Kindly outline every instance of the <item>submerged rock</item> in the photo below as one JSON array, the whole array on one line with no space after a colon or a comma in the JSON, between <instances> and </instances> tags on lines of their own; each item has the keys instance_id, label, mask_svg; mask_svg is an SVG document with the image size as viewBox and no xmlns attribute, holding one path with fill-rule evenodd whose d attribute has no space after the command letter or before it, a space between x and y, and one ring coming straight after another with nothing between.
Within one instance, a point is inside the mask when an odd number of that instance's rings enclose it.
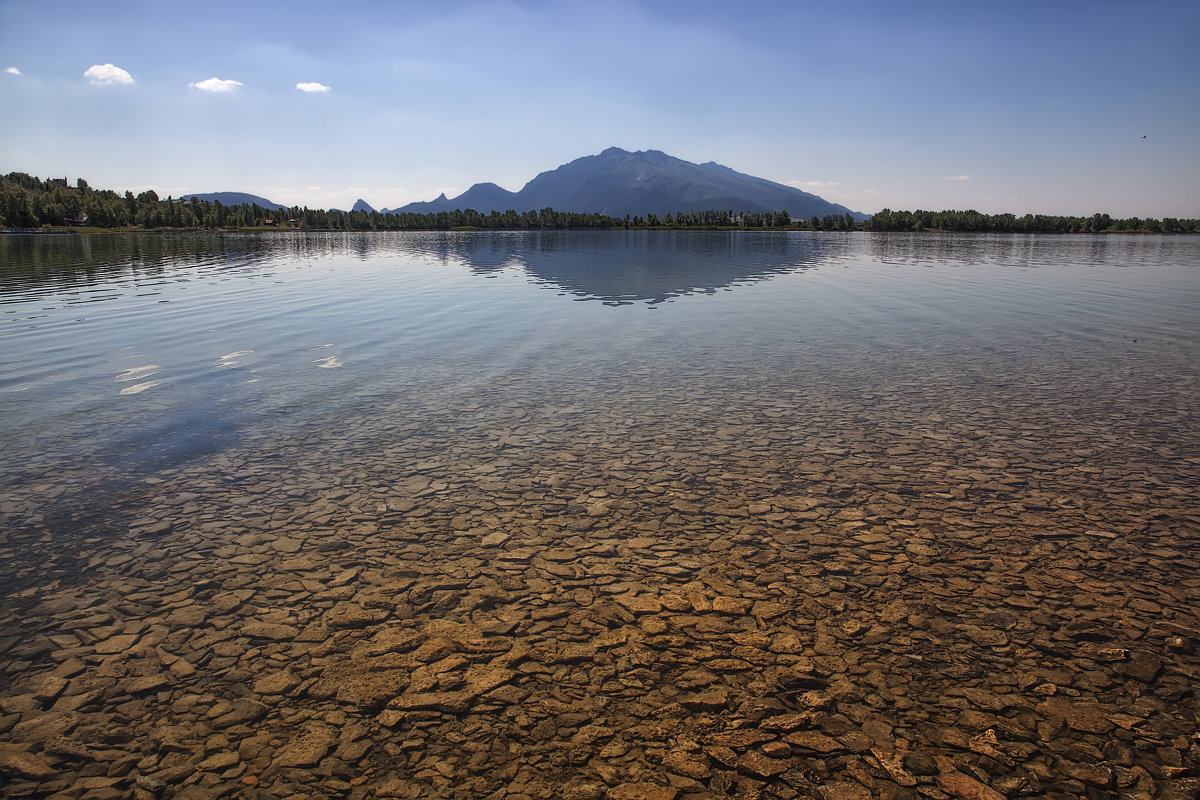
<instances>
[{"instance_id":1,"label":"submerged rock","mask_svg":"<svg viewBox=\"0 0 1200 800\"><path fill-rule=\"evenodd\" d=\"M1114 419L1035 371L1001 387L974 373L971 386L1004 395L1011 408L940 390L959 379L938 369L919 378L854 349L877 366L869 386L779 385L731 366L724 390L658 386L651 372L583 376L569 404L514 383L446 394L442 411L412 418L407 398L385 396L332 431L256 432L246 443L164 472L124 500L139 536L108 536L104 515L50 525L35 491L6 488L0 556L31 583L6 587L0 618L0 770L14 795L103 796L180 791L196 796L610 798L1004 798L1101 794L1186 797L1195 779L1200 582L1194 550L1193 464L1180 441L1156 433L1135 445L1111 434ZM69 527L76 566L68 569L47 544Z\"/></svg>"},{"instance_id":2,"label":"submerged rock","mask_svg":"<svg viewBox=\"0 0 1200 800\"><path fill-rule=\"evenodd\" d=\"M20 778L32 780L44 780L55 775L57 770L44 758L16 744L0 744L0 774L12 778Z\"/></svg>"}]
</instances>

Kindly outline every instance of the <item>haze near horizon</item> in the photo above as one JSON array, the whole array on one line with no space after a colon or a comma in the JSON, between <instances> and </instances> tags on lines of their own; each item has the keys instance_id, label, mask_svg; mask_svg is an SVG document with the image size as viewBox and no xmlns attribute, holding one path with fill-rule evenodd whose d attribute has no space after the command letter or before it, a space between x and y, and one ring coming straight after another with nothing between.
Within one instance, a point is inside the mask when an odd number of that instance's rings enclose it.
<instances>
[{"instance_id":1,"label":"haze near horizon","mask_svg":"<svg viewBox=\"0 0 1200 800\"><path fill-rule=\"evenodd\" d=\"M830 6L803 3L613 2L601 6L542 0L496 2L388 3L367 1L346 9L308 2L186 5L136 2L61 8L25 2L0 2L0 99L10 123L0 130L0 171L86 178L93 186L178 196L186 192L244 191L286 204L348 208L361 197L377 208L459 194L477 182L494 182L514 192L542 171L613 146L631 150L656 149L695 163L715 161L747 174L785 183L859 211L959 208L998 212L1161 217L1200 217L1200 89L1191 77L1200 71L1200 7L1193 2L1009 4L1000 8L935 2L918 10L876 2Z\"/></svg>"}]
</instances>

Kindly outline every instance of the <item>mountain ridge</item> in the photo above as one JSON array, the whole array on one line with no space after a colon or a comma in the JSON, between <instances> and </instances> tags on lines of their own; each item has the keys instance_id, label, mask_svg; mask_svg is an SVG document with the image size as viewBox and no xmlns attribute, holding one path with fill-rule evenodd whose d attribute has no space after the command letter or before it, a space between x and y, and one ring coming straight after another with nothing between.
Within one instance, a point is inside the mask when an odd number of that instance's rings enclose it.
<instances>
[{"instance_id":1,"label":"mountain ridge","mask_svg":"<svg viewBox=\"0 0 1200 800\"><path fill-rule=\"evenodd\" d=\"M658 150L630 151L611 146L598 154L583 156L536 175L515 193L491 182L479 182L451 199L444 192L432 200L411 202L399 208L379 208L380 214L425 214L472 209L480 213L539 211L548 207L560 212L607 215L617 218L659 216L681 212L722 211L760 213L786 211L795 219L848 214L859 222L871 217L792 186L739 172L714 161L691 163ZM182 195L232 205L251 202L276 211L288 207L254 195L235 192ZM361 197L350 210L372 213L376 210Z\"/></svg>"},{"instance_id":2,"label":"mountain ridge","mask_svg":"<svg viewBox=\"0 0 1200 800\"><path fill-rule=\"evenodd\" d=\"M180 195L178 199L182 201L189 201L194 197L201 201L212 202L219 202L225 206L232 206L246 204L257 205L264 208L276 211L285 210L289 207L250 193L226 191L224 192L198 193L187 193Z\"/></svg>"},{"instance_id":3,"label":"mountain ridge","mask_svg":"<svg viewBox=\"0 0 1200 800\"><path fill-rule=\"evenodd\" d=\"M657 150L629 151L611 146L598 154L579 157L552 170L539 173L515 193L491 183L478 183L457 197L447 198L444 193L434 200L414 202L386 212L391 213L428 213L472 209L481 213L540 210L549 206L557 211L604 214L615 217L657 215L687 211L730 210L737 212L773 212L786 209L795 219L849 214L860 222L870 216L787 185L742 173L712 161L701 164L691 163Z\"/></svg>"},{"instance_id":4,"label":"mountain ridge","mask_svg":"<svg viewBox=\"0 0 1200 800\"><path fill-rule=\"evenodd\" d=\"M518 193L511 192L491 182L475 183L466 191L452 200L442 193L432 201L417 201L395 209L383 209L381 213L417 213L421 214L470 208L483 212L515 210L531 210L529 209L516 209ZM453 204L451 208L444 207Z\"/></svg>"}]
</instances>

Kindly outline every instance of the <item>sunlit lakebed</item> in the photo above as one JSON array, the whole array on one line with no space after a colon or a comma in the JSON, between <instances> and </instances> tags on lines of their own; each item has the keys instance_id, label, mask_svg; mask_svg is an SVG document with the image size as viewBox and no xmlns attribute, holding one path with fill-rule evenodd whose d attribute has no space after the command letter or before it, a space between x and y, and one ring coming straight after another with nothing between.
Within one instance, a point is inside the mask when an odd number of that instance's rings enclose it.
<instances>
[{"instance_id":1,"label":"sunlit lakebed","mask_svg":"<svg viewBox=\"0 0 1200 800\"><path fill-rule=\"evenodd\" d=\"M1200 502L1200 238L1144 236L614 232L239 235L175 234L0 238L0 780L10 796L655 798L1196 797L1200 787Z\"/></svg>"}]
</instances>

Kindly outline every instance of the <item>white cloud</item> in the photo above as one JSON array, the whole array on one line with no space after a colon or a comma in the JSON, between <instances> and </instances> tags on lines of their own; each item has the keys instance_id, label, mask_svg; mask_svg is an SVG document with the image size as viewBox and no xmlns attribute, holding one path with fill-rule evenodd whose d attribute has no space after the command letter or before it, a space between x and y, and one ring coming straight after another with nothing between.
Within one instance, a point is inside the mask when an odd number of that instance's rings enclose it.
<instances>
[{"instance_id":1,"label":"white cloud","mask_svg":"<svg viewBox=\"0 0 1200 800\"><path fill-rule=\"evenodd\" d=\"M301 82L296 84L296 89L308 93L314 93L329 92L332 87L315 82Z\"/></svg>"},{"instance_id":2,"label":"white cloud","mask_svg":"<svg viewBox=\"0 0 1200 800\"><path fill-rule=\"evenodd\" d=\"M963 174L963 175L946 176L944 179L950 181L954 181L958 182L967 181L971 180L971 176Z\"/></svg>"},{"instance_id":3,"label":"white cloud","mask_svg":"<svg viewBox=\"0 0 1200 800\"><path fill-rule=\"evenodd\" d=\"M216 93L229 92L245 85L237 80L223 79L213 77L202 81L189 83L189 87L198 89L203 91Z\"/></svg>"},{"instance_id":4,"label":"white cloud","mask_svg":"<svg viewBox=\"0 0 1200 800\"><path fill-rule=\"evenodd\" d=\"M135 82L129 72L110 63L100 65L94 65L90 67L83 73L84 77L90 79L91 83L95 85L122 84L131 84Z\"/></svg>"},{"instance_id":5,"label":"white cloud","mask_svg":"<svg viewBox=\"0 0 1200 800\"><path fill-rule=\"evenodd\" d=\"M9 67L6 69L6 73L14 75L20 75L22 74L17 67Z\"/></svg>"}]
</instances>

